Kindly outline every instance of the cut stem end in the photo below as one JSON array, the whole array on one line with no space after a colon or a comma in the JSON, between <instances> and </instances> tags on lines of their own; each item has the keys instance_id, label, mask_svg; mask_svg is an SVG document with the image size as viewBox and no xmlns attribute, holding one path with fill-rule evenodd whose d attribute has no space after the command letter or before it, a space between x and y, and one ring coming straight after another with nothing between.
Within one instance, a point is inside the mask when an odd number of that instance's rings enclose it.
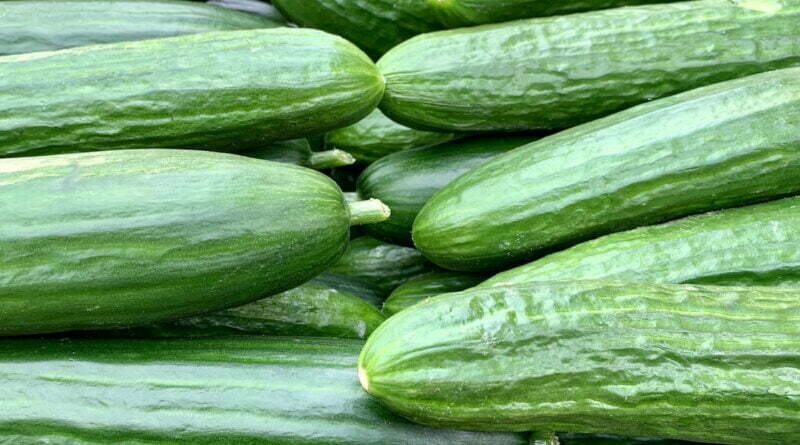
<instances>
[{"instance_id":1,"label":"cut stem end","mask_svg":"<svg viewBox=\"0 0 800 445\"><path fill-rule=\"evenodd\" d=\"M350 213L350 225L352 226L377 223L385 221L390 217L391 211L388 206L387 206L377 199L368 199L370 200L358 201L349 203Z\"/></svg>"},{"instance_id":2,"label":"cut stem end","mask_svg":"<svg viewBox=\"0 0 800 445\"><path fill-rule=\"evenodd\" d=\"M345 151L337 149L330 150L312 153L309 161L310 167L317 170L333 168L346 166L354 164L356 160L351 154Z\"/></svg>"}]
</instances>

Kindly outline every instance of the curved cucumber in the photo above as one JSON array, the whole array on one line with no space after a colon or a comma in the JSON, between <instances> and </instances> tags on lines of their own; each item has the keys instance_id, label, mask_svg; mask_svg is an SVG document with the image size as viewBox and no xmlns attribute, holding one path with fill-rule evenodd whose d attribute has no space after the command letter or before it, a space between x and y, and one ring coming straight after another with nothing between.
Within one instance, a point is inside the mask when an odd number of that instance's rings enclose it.
<instances>
[{"instance_id":1,"label":"curved cucumber","mask_svg":"<svg viewBox=\"0 0 800 445\"><path fill-rule=\"evenodd\" d=\"M406 309L426 299L440 294L464 290L474 286L484 280L481 276L447 271L435 271L412 278L396 288L385 301L383 305L383 314L391 315Z\"/></svg>"},{"instance_id":2,"label":"curved cucumber","mask_svg":"<svg viewBox=\"0 0 800 445\"><path fill-rule=\"evenodd\" d=\"M436 145L455 139L457 136L451 133L430 132L417 130L395 123L377 109L365 118L353 125L329 132L326 136L326 144L347 151L360 161L367 163L375 161L385 156L399 151Z\"/></svg>"},{"instance_id":3,"label":"curved cucumber","mask_svg":"<svg viewBox=\"0 0 800 445\"><path fill-rule=\"evenodd\" d=\"M378 64L386 80L386 93L380 107L393 120L415 128L444 131L509 131L568 128L638 104L702 86L770 70L800 65L800 35L796 32L800 14L800 0L702 0L697 1L623 8L432 33L415 38L398 46L386 54Z\"/></svg>"},{"instance_id":4,"label":"curved cucumber","mask_svg":"<svg viewBox=\"0 0 800 445\"><path fill-rule=\"evenodd\" d=\"M292 139L354 123L373 110L383 91L383 80L373 63L356 47L340 38L317 31L285 28L264 30L217 32L142 41L100 45L0 58L0 156L16 156L127 148L193 148L220 151L238 151L259 147L276 140Z\"/></svg>"},{"instance_id":5,"label":"curved cucumber","mask_svg":"<svg viewBox=\"0 0 800 445\"><path fill-rule=\"evenodd\" d=\"M490 137L451 142L433 147L403 151L389 155L370 165L359 177L357 187L360 196L378 198L392 209L392 214L387 221L371 226L366 232L373 236L402 244L411 244L411 231L414 220L423 206L436 192L461 175L500 154L530 142L535 138L520 136L506 136L502 137Z\"/></svg>"},{"instance_id":6,"label":"curved cucumber","mask_svg":"<svg viewBox=\"0 0 800 445\"><path fill-rule=\"evenodd\" d=\"M328 444L335 445L440 445L463 444L488 445L526 445L525 436L507 433L474 433L430 428L410 423L386 410L359 388L355 370L358 352L364 343L353 339L234 338L179 340L21 340L0 342L0 377L5 382L1 387L0 431L6 441L19 444L42 443L101 445L123 442L140 445L174 444L215 445L222 443L292 445Z\"/></svg>"},{"instance_id":7,"label":"curved cucumber","mask_svg":"<svg viewBox=\"0 0 800 445\"><path fill-rule=\"evenodd\" d=\"M127 326L169 320L240 305L283 291L303 283L335 263L346 249L350 221L362 217L350 211L336 185L328 177L308 169L220 153L171 150L127 150L4 160L0 169L0 194L3 198L0 216L0 250L4 251L0 272L1 336Z\"/></svg>"},{"instance_id":8,"label":"curved cucumber","mask_svg":"<svg viewBox=\"0 0 800 445\"><path fill-rule=\"evenodd\" d=\"M280 141L261 148L245 151L238 154L250 157L277 162L287 163L312 168L318 170L347 166L355 163L355 159L348 153L341 150L329 150L317 152L312 151L308 140L304 139L293 139L295 140Z\"/></svg>"},{"instance_id":9,"label":"curved cucumber","mask_svg":"<svg viewBox=\"0 0 800 445\"><path fill-rule=\"evenodd\" d=\"M418 248L435 263L457 270L497 270L523 263L545 254L598 236L717 209L745 205L798 193L800 186L795 179L800 172L800 67L770 72L709 86L632 108L612 116L547 137L496 158L458 178L429 200L414 222L413 237Z\"/></svg>"},{"instance_id":10,"label":"curved cucumber","mask_svg":"<svg viewBox=\"0 0 800 445\"><path fill-rule=\"evenodd\" d=\"M800 442L797 421L800 367L800 290L763 287L746 288L678 285L635 284L623 282L579 281L540 283L468 291L438 296L389 318L368 340L359 359L359 377L365 389L397 413L422 424L477 430L554 430L659 437L727 444L774 445Z\"/></svg>"},{"instance_id":11,"label":"curved cucumber","mask_svg":"<svg viewBox=\"0 0 800 445\"><path fill-rule=\"evenodd\" d=\"M7 0L2 3L3 25L0 29L0 55L18 54L53 50L97 44L140 40L217 31L228 31L275 27L282 25L279 21L240 11L235 11L204 3L172 0Z\"/></svg>"}]
</instances>

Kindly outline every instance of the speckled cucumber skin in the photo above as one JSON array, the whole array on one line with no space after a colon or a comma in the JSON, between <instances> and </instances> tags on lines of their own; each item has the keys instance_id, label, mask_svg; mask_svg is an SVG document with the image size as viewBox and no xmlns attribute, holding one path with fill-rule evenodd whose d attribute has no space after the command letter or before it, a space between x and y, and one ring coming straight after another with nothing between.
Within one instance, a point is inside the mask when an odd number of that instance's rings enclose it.
<instances>
[{"instance_id":1,"label":"speckled cucumber skin","mask_svg":"<svg viewBox=\"0 0 800 445\"><path fill-rule=\"evenodd\" d=\"M341 38L317 31L288 28L262 30L214 32L194 35L90 46L56 51L0 57L0 156L17 156L131 148L187 148L234 152L263 146L276 140L292 139L354 123L373 110L383 92L383 78L365 54Z\"/></svg>"},{"instance_id":2,"label":"speckled cucumber skin","mask_svg":"<svg viewBox=\"0 0 800 445\"><path fill-rule=\"evenodd\" d=\"M0 165L0 248L4 253L0 271L0 336L128 326L170 320L240 305L295 287L318 274L337 261L347 247L350 214L339 189L328 177L309 169L226 154L175 150L125 150L4 160Z\"/></svg>"},{"instance_id":3,"label":"speckled cucumber skin","mask_svg":"<svg viewBox=\"0 0 800 445\"><path fill-rule=\"evenodd\" d=\"M358 360L361 385L394 411L418 423L472 430L550 430L647 436L739 445L783 445L800 441L797 418L800 407L800 290L765 287L747 288L590 281L528 283L530 284L467 291L438 296L389 318L369 339Z\"/></svg>"},{"instance_id":4,"label":"speckled cucumber skin","mask_svg":"<svg viewBox=\"0 0 800 445\"><path fill-rule=\"evenodd\" d=\"M393 120L415 128L445 131L497 131L568 128L644 102L702 86L774 69L800 65L800 34L796 31L800 16L800 0L702 0L701 1L632 7L439 32L419 36L394 48L381 59L378 64L387 81L386 92L380 108Z\"/></svg>"},{"instance_id":5,"label":"speckled cucumber skin","mask_svg":"<svg viewBox=\"0 0 800 445\"><path fill-rule=\"evenodd\" d=\"M495 445L526 445L525 435L505 433L473 433L429 428L413 424L386 410L359 387L356 375L356 360L363 343L354 339L232 338L177 340L7 340L0 343L0 375L5 383L0 388L0 434L7 443L22 444L44 443L93 445L130 444L142 445L173 444L212 445L237 443L247 445L445 445L458 444Z\"/></svg>"},{"instance_id":6,"label":"speckled cucumber skin","mask_svg":"<svg viewBox=\"0 0 800 445\"><path fill-rule=\"evenodd\" d=\"M5 0L2 4L3 25L0 29L0 55L18 54L53 50L97 44L140 40L216 31L228 31L275 27L281 25L278 21L257 15L228 9L205 3L173 0Z\"/></svg>"},{"instance_id":7,"label":"speckled cucumber skin","mask_svg":"<svg viewBox=\"0 0 800 445\"><path fill-rule=\"evenodd\" d=\"M366 117L353 125L329 132L326 136L326 144L347 151L363 163L370 163L396 152L411 149L433 146L456 139L457 135L450 133L445 133L416 130L397 123L386 117L383 113L376 109Z\"/></svg>"},{"instance_id":8,"label":"speckled cucumber skin","mask_svg":"<svg viewBox=\"0 0 800 445\"><path fill-rule=\"evenodd\" d=\"M495 158L461 176L431 198L414 221L413 236L416 246L431 260L444 267L462 271L500 270L527 262L550 252L602 235L718 209L740 206L798 193L800 186L795 179L800 171L800 67L755 75L706 87L648 103L542 139Z\"/></svg>"},{"instance_id":9,"label":"speckled cucumber skin","mask_svg":"<svg viewBox=\"0 0 800 445\"><path fill-rule=\"evenodd\" d=\"M412 278L395 289L386 300L383 305L383 314L391 315L406 309L426 299L440 294L459 291L472 287L483 281L482 276L448 271L435 271Z\"/></svg>"}]
</instances>

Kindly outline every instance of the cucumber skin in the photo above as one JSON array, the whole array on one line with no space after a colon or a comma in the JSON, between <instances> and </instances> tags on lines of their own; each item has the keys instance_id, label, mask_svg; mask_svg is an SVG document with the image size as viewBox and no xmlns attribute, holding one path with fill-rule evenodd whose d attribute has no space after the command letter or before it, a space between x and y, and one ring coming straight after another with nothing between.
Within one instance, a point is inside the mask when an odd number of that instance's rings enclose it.
<instances>
[{"instance_id":1,"label":"cucumber skin","mask_svg":"<svg viewBox=\"0 0 800 445\"><path fill-rule=\"evenodd\" d=\"M326 144L346 151L363 163L370 163L396 152L405 150L438 145L458 138L456 134L416 130L399 124L386 117L383 113L376 109L362 120L350 126L331 131L326 136Z\"/></svg>"},{"instance_id":2,"label":"cucumber skin","mask_svg":"<svg viewBox=\"0 0 800 445\"><path fill-rule=\"evenodd\" d=\"M4 160L0 172L0 196L4 197L0 214L0 249L5 253L0 269L0 303L4 308L0 323L0 336L132 326L170 320L237 306L295 287L318 274L337 261L347 247L349 212L338 187L327 177L309 169L226 154L173 150L127 150Z\"/></svg>"},{"instance_id":3,"label":"cucumber skin","mask_svg":"<svg viewBox=\"0 0 800 445\"><path fill-rule=\"evenodd\" d=\"M340 38L317 31L287 28L217 32L132 42L126 42L4 57L0 61L0 156L18 156L132 148L186 148L232 152L261 147L276 140L292 139L354 123L373 110L383 91L383 80L373 63L356 47Z\"/></svg>"},{"instance_id":4,"label":"cucumber skin","mask_svg":"<svg viewBox=\"0 0 800 445\"><path fill-rule=\"evenodd\" d=\"M429 259L443 267L464 271L503 270L598 236L714 210L751 204L797 193L800 187L794 179L800 171L800 68L792 68L721 83L644 104L606 118L550 136L500 156L458 178L431 198L416 218L412 234L416 245Z\"/></svg>"},{"instance_id":5,"label":"cucumber skin","mask_svg":"<svg viewBox=\"0 0 800 445\"><path fill-rule=\"evenodd\" d=\"M605 435L594 435L567 433L558 433L558 439L559 445L689 445L696 444L692 442L679 441L666 439L648 438L639 438Z\"/></svg>"},{"instance_id":6,"label":"cucumber skin","mask_svg":"<svg viewBox=\"0 0 800 445\"><path fill-rule=\"evenodd\" d=\"M365 231L372 236L392 242L407 245L412 245L411 231L414 219L423 206L434 194L456 178L502 153L535 140L533 137L519 136L495 136L451 142L431 147L403 151L391 154L370 165L358 178L357 189L361 198L378 198L392 209L392 213L388 221L364 227Z\"/></svg>"},{"instance_id":7,"label":"cucumber skin","mask_svg":"<svg viewBox=\"0 0 800 445\"><path fill-rule=\"evenodd\" d=\"M604 236L547 256L531 263L498 274L481 284L481 287L516 284L533 281L548 281L596 279L616 279L628 281L662 283L686 283L743 286L773 286L800 287L800 198L787 198L782 200L692 217L655 226L650 226Z\"/></svg>"},{"instance_id":8,"label":"cucumber skin","mask_svg":"<svg viewBox=\"0 0 800 445\"><path fill-rule=\"evenodd\" d=\"M256 15L203 3L172 0L118 0L110 1L64 0L7 0L2 3L4 25L0 30L0 55L20 54L99 44L150 39L207 32L241 30L276 27L282 24L278 21Z\"/></svg>"},{"instance_id":9,"label":"cucumber skin","mask_svg":"<svg viewBox=\"0 0 800 445\"><path fill-rule=\"evenodd\" d=\"M310 167L310 158L313 153L309 142L305 139L291 139L293 140L279 141L266 146L244 151L237 154L245 156L269 161L285 163L306 167Z\"/></svg>"},{"instance_id":10,"label":"cucumber skin","mask_svg":"<svg viewBox=\"0 0 800 445\"><path fill-rule=\"evenodd\" d=\"M391 317L368 339L359 359L359 375L363 386L392 410L418 423L475 430L555 430L659 437L727 444L776 445L799 441L796 394L800 393L800 300L796 289L641 284L601 281L530 283L524 285L474 290L438 296Z\"/></svg>"},{"instance_id":11,"label":"cucumber skin","mask_svg":"<svg viewBox=\"0 0 800 445\"><path fill-rule=\"evenodd\" d=\"M454 132L509 131L568 128L645 102L702 86L765 71L800 65L800 38L796 24L800 19L800 3L796 0L704 0L615 9L432 33L409 40L387 53L377 64L386 78L386 91L380 107L393 120L413 128ZM768 13L752 10L755 5L774 5L779 11Z\"/></svg>"},{"instance_id":12,"label":"cucumber skin","mask_svg":"<svg viewBox=\"0 0 800 445\"><path fill-rule=\"evenodd\" d=\"M440 294L465 290L478 284L484 279L480 276L448 271L436 271L412 278L396 288L385 301L383 305L383 314L392 315L408 308L429 298Z\"/></svg>"},{"instance_id":13,"label":"cucumber skin","mask_svg":"<svg viewBox=\"0 0 800 445\"><path fill-rule=\"evenodd\" d=\"M4 403L0 413L0 434L10 443L78 443L85 445L128 443L140 445L173 444L215 445L220 443L294 445L328 444L409 445L467 443L481 445L525 445L524 435L472 433L428 428L413 424L389 412L359 388L355 368L361 341L338 339L248 338L227 338L182 340L7 340L1 343L0 375L5 382L0 391Z\"/></svg>"}]
</instances>

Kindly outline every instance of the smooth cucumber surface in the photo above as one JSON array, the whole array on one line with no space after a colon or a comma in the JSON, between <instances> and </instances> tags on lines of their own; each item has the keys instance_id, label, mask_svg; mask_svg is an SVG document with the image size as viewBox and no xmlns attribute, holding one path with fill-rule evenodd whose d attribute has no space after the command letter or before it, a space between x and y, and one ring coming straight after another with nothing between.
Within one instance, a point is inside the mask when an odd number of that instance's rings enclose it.
<instances>
[{"instance_id":1,"label":"smooth cucumber surface","mask_svg":"<svg viewBox=\"0 0 800 445\"><path fill-rule=\"evenodd\" d=\"M456 179L430 199L414 221L413 236L416 246L430 259L443 267L459 270L499 270L527 262L551 252L600 236L712 210L751 204L797 193L800 187L795 179L800 171L800 67L770 72L709 86L645 104L545 138L501 155Z\"/></svg>"},{"instance_id":2,"label":"smooth cucumber surface","mask_svg":"<svg viewBox=\"0 0 800 445\"><path fill-rule=\"evenodd\" d=\"M692 217L659 225L645 227L604 236L547 256L531 263L498 274L481 284L482 287L514 284L535 281L554 281L580 279L618 279L627 281L665 283L688 283L745 286L783 286L800 287L800 198L789 198L781 200Z\"/></svg>"},{"instance_id":3,"label":"smooth cucumber surface","mask_svg":"<svg viewBox=\"0 0 800 445\"><path fill-rule=\"evenodd\" d=\"M94 445L127 443L140 445L171 444L215 445L220 443L294 445L330 444L335 445L449 445L453 444L522 445L527 443L524 435L473 433L430 428L413 424L388 411L360 389L356 375L356 360L363 343L355 340L326 339L260 338L255 337L181 340L7 340L0 343L0 375L5 383L0 388L0 433L5 442L19 444L46 443Z\"/></svg>"},{"instance_id":4,"label":"smooth cucumber surface","mask_svg":"<svg viewBox=\"0 0 800 445\"><path fill-rule=\"evenodd\" d=\"M215 32L184 36L74 48L58 51L0 57L0 156L19 156L130 148L189 148L231 152L260 147L277 140L293 139L354 123L373 110L383 91L383 80L375 66L363 52L341 38L317 31L287 28Z\"/></svg>"},{"instance_id":5,"label":"smooth cucumber surface","mask_svg":"<svg viewBox=\"0 0 800 445\"><path fill-rule=\"evenodd\" d=\"M128 326L180 318L240 305L295 287L318 274L337 261L347 247L350 212L336 184L320 173L305 168L226 154L176 150L125 150L3 160L0 164L0 250L4 251L0 272L0 336Z\"/></svg>"},{"instance_id":6,"label":"smooth cucumber surface","mask_svg":"<svg viewBox=\"0 0 800 445\"><path fill-rule=\"evenodd\" d=\"M482 276L448 271L435 271L412 278L396 288L385 301L383 305L383 314L392 315L408 308L426 299L440 294L465 290L483 282Z\"/></svg>"},{"instance_id":7,"label":"smooth cucumber surface","mask_svg":"<svg viewBox=\"0 0 800 445\"><path fill-rule=\"evenodd\" d=\"M770 70L800 65L800 35L796 32L800 17L800 0L702 0L698 1L613 9L548 18L534 19L426 34L399 45L384 56L378 64L386 80L386 93L380 107L393 120L415 128L445 131L500 131L568 128L638 104L702 86Z\"/></svg>"},{"instance_id":8,"label":"smooth cucumber surface","mask_svg":"<svg viewBox=\"0 0 800 445\"><path fill-rule=\"evenodd\" d=\"M558 433L558 445L692 445L697 443L675 440L651 438L640 438L599 434L586 434L564 433Z\"/></svg>"},{"instance_id":9,"label":"smooth cucumber surface","mask_svg":"<svg viewBox=\"0 0 800 445\"><path fill-rule=\"evenodd\" d=\"M350 126L331 131L326 136L327 145L347 151L363 163L369 163L396 152L441 144L457 138L456 134L416 130L397 123L386 117L381 111L376 109L362 120Z\"/></svg>"},{"instance_id":10,"label":"smooth cucumber surface","mask_svg":"<svg viewBox=\"0 0 800 445\"><path fill-rule=\"evenodd\" d=\"M412 241L411 235L412 225L418 213L424 205L434 194L456 178L502 153L536 140L532 137L520 136L496 136L456 141L442 144L437 146L403 151L391 154L370 165L358 178L357 189L360 196L378 198L392 209L391 217L385 222L373 225L366 230L370 235L393 242L410 245Z\"/></svg>"},{"instance_id":11,"label":"smooth cucumber surface","mask_svg":"<svg viewBox=\"0 0 800 445\"><path fill-rule=\"evenodd\" d=\"M276 27L282 25L279 21L241 11L237 11L199 2L171 0L4 0L0 5L3 22L0 32L0 55L5 55L49 51L88 45L141 40L207 32L241 30Z\"/></svg>"},{"instance_id":12,"label":"smooth cucumber surface","mask_svg":"<svg viewBox=\"0 0 800 445\"><path fill-rule=\"evenodd\" d=\"M238 154L250 157L277 162L287 163L312 168L318 170L341 167L354 164L355 160L349 153L339 150L329 150L317 152L312 151L308 139L292 139L294 140L280 141L276 142L263 147L245 151Z\"/></svg>"},{"instance_id":13,"label":"smooth cucumber surface","mask_svg":"<svg viewBox=\"0 0 800 445\"><path fill-rule=\"evenodd\" d=\"M800 441L797 418L800 401L800 290L768 287L747 288L592 281L538 283L476 290L438 296L391 317L371 335L358 360L361 385L394 411L418 423L475 430L548 430L658 437L714 443L750 445L782 445Z\"/></svg>"}]
</instances>

